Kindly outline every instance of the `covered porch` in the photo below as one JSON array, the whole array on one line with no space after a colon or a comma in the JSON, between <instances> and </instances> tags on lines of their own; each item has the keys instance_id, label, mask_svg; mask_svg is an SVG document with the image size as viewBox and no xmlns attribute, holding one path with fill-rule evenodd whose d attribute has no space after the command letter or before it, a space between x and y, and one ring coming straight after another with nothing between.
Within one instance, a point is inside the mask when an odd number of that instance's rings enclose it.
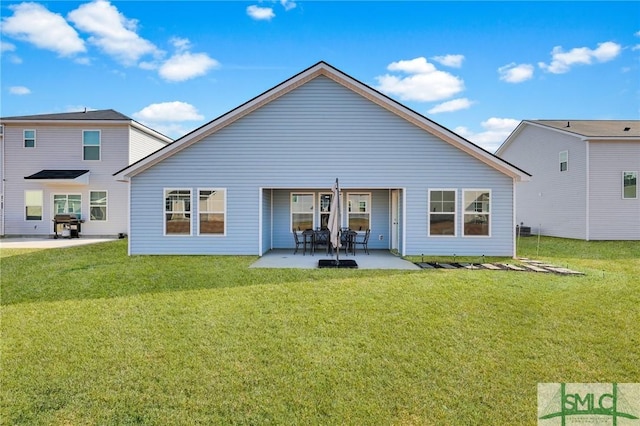
<instances>
[{"instance_id":1,"label":"covered porch","mask_svg":"<svg viewBox=\"0 0 640 426\"><path fill-rule=\"evenodd\" d=\"M261 188L260 255L265 255L274 250L286 250L292 253L295 247L294 230L300 235L304 230L313 230L326 229L331 207L332 196L330 188ZM389 188L360 188L341 187L340 206L341 228L347 228L363 235L369 228L370 234L368 245L369 250L391 251L402 254L403 240L403 189Z\"/></svg>"}]
</instances>

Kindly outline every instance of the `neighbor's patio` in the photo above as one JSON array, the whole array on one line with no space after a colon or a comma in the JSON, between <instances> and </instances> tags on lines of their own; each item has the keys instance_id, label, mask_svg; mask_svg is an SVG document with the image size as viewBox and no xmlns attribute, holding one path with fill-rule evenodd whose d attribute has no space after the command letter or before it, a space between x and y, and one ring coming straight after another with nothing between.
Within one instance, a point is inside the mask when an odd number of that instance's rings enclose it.
<instances>
[{"instance_id":1,"label":"neighbor's patio","mask_svg":"<svg viewBox=\"0 0 640 426\"><path fill-rule=\"evenodd\" d=\"M275 249L268 252L250 266L253 268L287 268L310 269L318 268L318 261L322 259L335 259L335 256L328 256L324 253L316 253L312 255L308 253L305 256L300 249L297 254L293 254L294 249ZM387 250L371 250L368 256L364 251L360 251L355 255L350 254L347 256L342 253L340 255L340 260L347 259L356 261L359 269L419 270L420 267L393 254Z\"/></svg>"}]
</instances>

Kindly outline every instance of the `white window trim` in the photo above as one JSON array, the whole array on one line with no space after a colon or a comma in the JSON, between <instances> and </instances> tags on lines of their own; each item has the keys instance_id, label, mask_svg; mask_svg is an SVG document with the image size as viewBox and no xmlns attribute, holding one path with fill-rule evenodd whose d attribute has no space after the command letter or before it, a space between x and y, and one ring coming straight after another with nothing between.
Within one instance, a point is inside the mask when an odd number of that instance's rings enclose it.
<instances>
[{"instance_id":1,"label":"white window trim","mask_svg":"<svg viewBox=\"0 0 640 426\"><path fill-rule=\"evenodd\" d=\"M99 129L83 129L82 132L82 142L81 147L82 151L81 153L81 157L83 161L93 162L97 162L102 161L102 131ZM89 160L85 159L84 153L85 143L85 132L98 132L99 134L99 143L98 147L99 151L99 159L97 160ZM96 146L94 145L85 145L91 147Z\"/></svg>"},{"instance_id":2,"label":"white window trim","mask_svg":"<svg viewBox=\"0 0 640 426\"><path fill-rule=\"evenodd\" d=\"M90 190L89 192L89 196L88 200L89 204L89 208L87 220L93 222L101 223L105 223L108 222L109 218L109 194L107 190ZM91 194L95 192L104 192L106 197L105 212L106 218L103 220L92 220L91 217L91 210L92 206L91 201Z\"/></svg>"},{"instance_id":3,"label":"white window trim","mask_svg":"<svg viewBox=\"0 0 640 426\"><path fill-rule=\"evenodd\" d=\"M493 227L492 223L493 209L493 198L491 189L483 188L462 188L461 210L461 217L462 229L461 233L463 238L490 238L492 235ZM480 213L484 215L488 215L489 232L488 235L469 235L465 234L464 230L465 216L473 213L466 213L465 198L465 193L468 192L489 192L489 211Z\"/></svg>"},{"instance_id":4,"label":"white window trim","mask_svg":"<svg viewBox=\"0 0 640 426\"><path fill-rule=\"evenodd\" d=\"M227 188L218 188L204 187L197 189L197 195L198 199L197 204L197 216L196 220L197 234L195 235L206 237L214 237L218 238L222 237L226 237L227 233L227 193ZM200 234L200 214L204 212L200 212L200 191L223 191L224 196L223 199L223 212L211 211L206 211L205 213L222 213L224 216L224 228L222 234Z\"/></svg>"},{"instance_id":5,"label":"white window trim","mask_svg":"<svg viewBox=\"0 0 640 426\"><path fill-rule=\"evenodd\" d=\"M316 204L315 206L316 201L315 192L307 192L291 191L289 195L290 209L290 213L289 217L290 221L289 229L293 232L293 213L294 215L293 206L293 198L292 200L293 195L312 195L312 229L315 229L316 225ZM305 230L302 228L301 232ZM301 212L296 212L299 213Z\"/></svg>"},{"instance_id":6,"label":"white window trim","mask_svg":"<svg viewBox=\"0 0 640 426\"><path fill-rule=\"evenodd\" d=\"M428 211L427 224L427 233L428 237L439 238L454 238L458 236L458 190L454 188L429 188L428 190L427 207ZM454 235L448 235L436 234L432 235L430 232L431 216L433 214L444 214L447 213L453 213L454 217ZM450 191L454 192L454 212L431 212L431 191Z\"/></svg>"},{"instance_id":7,"label":"white window trim","mask_svg":"<svg viewBox=\"0 0 640 426\"><path fill-rule=\"evenodd\" d=\"M35 149L37 146L37 130L35 129L23 129L22 148L25 149ZM27 147L25 143L27 138L26 137L26 132L27 132L31 130L34 134L33 140L34 142L34 146L32 147Z\"/></svg>"},{"instance_id":8,"label":"white window trim","mask_svg":"<svg viewBox=\"0 0 640 426\"><path fill-rule=\"evenodd\" d=\"M634 200L638 199L638 172L636 171L631 171L627 170L622 172L622 180L621 184L622 190L622 199L625 200ZM626 173L631 173L635 174L636 180L636 186L635 197L625 197L624 190L624 178Z\"/></svg>"},{"instance_id":9,"label":"white window trim","mask_svg":"<svg viewBox=\"0 0 640 426\"><path fill-rule=\"evenodd\" d=\"M568 150L564 150L564 151L559 152L559 170L561 173L570 171L569 170L569 154ZM562 170L562 163L565 162L566 162L566 169L564 170ZM564 161L563 162L562 157L564 153L566 156L566 161Z\"/></svg>"},{"instance_id":10,"label":"white window trim","mask_svg":"<svg viewBox=\"0 0 640 426\"><path fill-rule=\"evenodd\" d=\"M44 222L44 191L37 189L26 189L24 192L24 203L23 218L24 222L30 223L37 222ZM41 210L41 219L37 219L27 220L26 209L29 205L27 203L27 192L40 192Z\"/></svg>"},{"instance_id":11,"label":"white window trim","mask_svg":"<svg viewBox=\"0 0 640 426\"><path fill-rule=\"evenodd\" d=\"M325 191L318 193L318 223L321 225L322 224L321 217L324 213L324 215L330 214L329 213L321 211L321 200L322 196L327 195L333 195L333 193L331 192L323 192ZM340 191L340 201L339 205L341 210L344 210L344 197L342 191ZM344 222L344 216L341 211L340 218L341 222L340 226L342 227Z\"/></svg>"},{"instance_id":12,"label":"white window trim","mask_svg":"<svg viewBox=\"0 0 640 426\"><path fill-rule=\"evenodd\" d=\"M349 220L351 212L349 211L349 207L348 202L349 204L350 195L369 195L369 200L368 209L365 213L369 214L369 228L372 228L372 215L373 207L372 209L373 199L371 192L358 191L346 192L346 200L344 206L346 221L345 226L349 226L350 220ZM362 230L352 230L360 233L364 233L367 231L364 229ZM362 212L352 212L355 214L362 214Z\"/></svg>"},{"instance_id":13,"label":"white window trim","mask_svg":"<svg viewBox=\"0 0 640 426\"><path fill-rule=\"evenodd\" d=\"M163 236L172 238L175 237L187 237L193 235L193 220L194 216L193 211L194 210L193 203L193 191L191 188L181 187L169 187L167 188L163 188L162 197L162 224ZM167 234L166 229L166 216L167 212L166 207L166 201L167 191L175 191L189 191L189 195L191 210L188 212L191 216L189 222L189 234Z\"/></svg>"},{"instance_id":14,"label":"white window trim","mask_svg":"<svg viewBox=\"0 0 640 426\"><path fill-rule=\"evenodd\" d=\"M67 198L67 211L68 209L68 196L80 196L80 207L81 205L80 217L83 221L86 219L83 208L83 194L79 192L55 192L51 194L50 198L51 202L51 206L52 218L57 214L55 210L55 196L65 195ZM61 214L70 214L68 211Z\"/></svg>"}]
</instances>

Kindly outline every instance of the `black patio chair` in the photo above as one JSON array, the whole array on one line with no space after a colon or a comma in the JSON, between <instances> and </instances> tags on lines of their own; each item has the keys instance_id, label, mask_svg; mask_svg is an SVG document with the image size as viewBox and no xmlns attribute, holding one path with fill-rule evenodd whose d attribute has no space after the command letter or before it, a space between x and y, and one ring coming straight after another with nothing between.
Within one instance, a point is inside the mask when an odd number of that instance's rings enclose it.
<instances>
[{"instance_id":1,"label":"black patio chair","mask_svg":"<svg viewBox=\"0 0 640 426\"><path fill-rule=\"evenodd\" d=\"M314 249L319 246L326 246L326 253L329 254L330 250L330 231L326 229L322 229L324 230L319 230L315 231L314 240Z\"/></svg>"},{"instance_id":2,"label":"black patio chair","mask_svg":"<svg viewBox=\"0 0 640 426\"><path fill-rule=\"evenodd\" d=\"M361 245L362 246L366 254L369 254L368 246L368 242L370 235L370 229L367 229L364 235L358 234L354 235L353 239L352 239L351 243L353 246L353 252L355 256L355 254L357 245Z\"/></svg>"},{"instance_id":3,"label":"black patio chair","mask_svg":"<svg viewBox=\"0 0 640 426\"><path fill-rule=\"evenodd\" d=\"M295 247L294 255L297 254L298 248L299 246L303 244L303 242L299 240L298 234L294 228L292 231L294 237Z\"/></svg>"}]
</instances>

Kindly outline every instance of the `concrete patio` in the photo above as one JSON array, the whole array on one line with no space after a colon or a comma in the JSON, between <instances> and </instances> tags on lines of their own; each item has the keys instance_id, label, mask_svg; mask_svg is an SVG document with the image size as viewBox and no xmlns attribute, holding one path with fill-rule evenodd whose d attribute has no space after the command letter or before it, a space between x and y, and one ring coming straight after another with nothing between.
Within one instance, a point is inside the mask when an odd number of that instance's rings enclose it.
<instances>
[{"instance_id":1,"label":"concrete patio","mask_svg":"<svg viewBox=\"0 0 640 426\"><path fill-rule=\"evenodd\" d=\"M70 247L97 243L111 241L113 241L117 238L94 238L90 237L72 238L60 238L56 239L47 237L4 237L0 239L0 248L7 249L29 249L33 248L42 249L46 249Z\"/></svg>"},{"instance_id":2,"label":"concrete patio","mask_svg":"<svg viewBox=\"0 0 640 426\"><path fill-rule=\"evenodd\" d=\"M250 266L253 268L288 268L311 269L318 268L318 262L322 259L335 259L335 256L328 256L324 253L316 253L312 255L308 253L305 256L300 249L297 254L293 255L293 249L285 250L271 250ZM359 269L383 269L406 270L420 270L420 267L397 256L386 250L370 250L369 256L363 251L358 251L355 256L351 254L345 257L344 252L340 254L340 260L356 260Z\"/></svg>"}]
</instances>

